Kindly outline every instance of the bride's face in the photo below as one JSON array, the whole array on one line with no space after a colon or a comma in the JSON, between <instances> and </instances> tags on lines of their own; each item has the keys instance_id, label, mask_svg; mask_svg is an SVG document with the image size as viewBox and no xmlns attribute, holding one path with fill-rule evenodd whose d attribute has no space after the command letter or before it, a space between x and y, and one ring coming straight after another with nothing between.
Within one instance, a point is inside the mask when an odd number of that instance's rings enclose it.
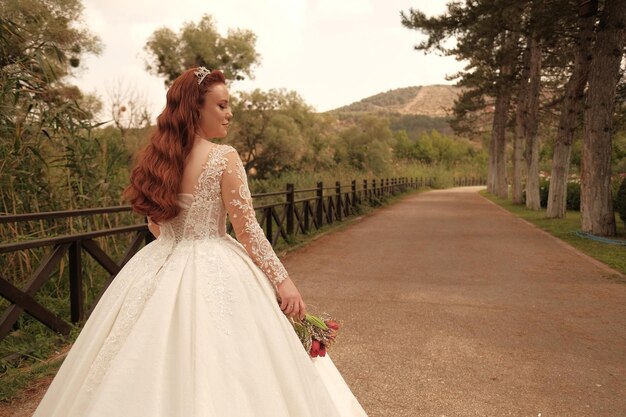
<instances>
[{"instance_id":1,"label":"bride's face","mask_svg":"<svg viewBox=\"0 0 626 417\"><path fill-rule=\"evenodd\" d=\"M204 104L200 109L200 120L199 133L202 137L209 138L221 138L226 136L228 132L228 128L233 115L230 110L229 101L229 94L226 85L219 83L212 86L205 96Z\"/></svg>"}]
</instances>

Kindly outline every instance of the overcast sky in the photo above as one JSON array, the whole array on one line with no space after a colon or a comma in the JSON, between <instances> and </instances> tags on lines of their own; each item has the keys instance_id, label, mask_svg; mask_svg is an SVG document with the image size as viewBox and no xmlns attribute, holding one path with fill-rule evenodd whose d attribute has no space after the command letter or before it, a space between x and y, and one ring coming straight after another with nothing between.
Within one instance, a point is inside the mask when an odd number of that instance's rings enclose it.
<instances>
[{"instance_id":1,"label":"overcast sky","mask_svg":"<svg viewBox=\"0 0 626 417\"><path fill-rule=\"evenodd\" d=\"M143 91L149 103L153 120L165 106L165 87L161 78L151 75L144 69L144 44L156 29L165 26L177 32L185 21L197 22L204 13L212 15L221 34L225 36L229 28L250 29L257 35L256 49L261 56L260 65L254 70L255 78L234 83L233 90L284 88L296 91L318 111L326 111L390 89L417 85L450 84L444 77L461 69L463 65L452 58L414 51L413 46L423 37L417 31L406 29L400 24L400 11L414 7L430 15L445 11L445 0L179 0L175 1L83 0L85 20L90 29L102 39L104 50L100 56L88 56L83 62L85 69L79 72L74 82L85 91L97 93L103 100L107 99L106 88L119 81Z\"/></svg>"}]
</instances>

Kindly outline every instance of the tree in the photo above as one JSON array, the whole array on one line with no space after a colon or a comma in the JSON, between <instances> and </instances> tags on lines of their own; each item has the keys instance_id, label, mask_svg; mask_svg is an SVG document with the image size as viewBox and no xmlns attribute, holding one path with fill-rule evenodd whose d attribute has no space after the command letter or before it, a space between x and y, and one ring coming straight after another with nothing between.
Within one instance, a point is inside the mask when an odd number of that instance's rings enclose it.
<instances>
[{"instance_id":1,"label":"tree","mask_svg":"<svg viewBox=\"0 0 626 417\"><path fill-rule=\"evenodd\" d=\"M122 139L124 140L129 129L137 129L149 126L151 118L146 97L144 93L137 90L132 87L127 85L122 80L117 79L113 85L107 86L107 93L109 97L109 110L111 119L116 127L119 131Z\"/></svg>"},{"instance_id":2,"label":"tree","mask_svg":"<svg viewBox=\"0 0 626 417\"><path fill-rule=\"evenodd\" d=\"M524 152L527 133L528 95L529 86L528 81L530 70L530 48L526 47L522 55L522 65L516 103L515 126L513 145L512 172L512 202L515 204L524 204L523 187L523 179L525 175Z\"/></svg>"},{"instance_id":3,"label":"tree","mask_svg":"<svg viewBox=\"0 0 626 417\"><path fill-rule=\"evenodd\" d=\"M434 50L468 62L467 66L459 73L449 77L449 79L461 78L457 84L471 91L464 94L464 100L456 102L467 107L482 103L477 97L486 96L495 98L490 143L489 146L488 191L504 198L508 197L508 187L506 175L506 133L512 90L515 79L517 59L519 52L517 45L519 20L524 5L522 1L506 3L495 0L481 0L462 3L457 1L449 3L446 13L435 17L426 17L424 13L418 10L410 9L408 14L401 12L402 23L405 27L421 31L429 37L414 48L426 52ZM457 43L451 48L446 47L443 42L454 37ZM455 114L467 114L466 109L456 107Z\"/></svg>"},{"instance_id":4,"label":"tree","mask_svg":"<svg viewBox=\"0 0 626 417\"><path fill-rule=\"evenodd\" d=\"M539 34L533 28L529 36L529 64L528 83L526 103L527 116L525 133L526 141L525 157L526 161L526 172L527 176L526 187L526 207L535 210L540 210L541 206L540 202L539 185L539 149L538 128L539 98L541 67L541 42Z\"/></svg>"},{"instance_id":5,"label":"tree","mask_svg":"<svg viewBox=\"0 0 626 417\"><path fill-rule=\"evenodd\" d=\"M99 38L88 30L81 27L82 15L83 7L80 0L3 0L0 4L0 14L3 24L1 33L2 47L0 51L0 67L5 71L24 70L42 77L49 83L59 81L72 72L73 68L79 67L83 55L89 53L99 54L102 48Z\"/></svg>"},{"instance_id":6,"label":"tree","mask_svg":"<svg viewBox=\"0 0 626 417\"><path fill-rule=\"evenodd\" d=\"M564 218L566 211L567 185L574 137L583 108L584 92L587 82L591 59L591 50L593 43L593 34L597 9L597 1L580 0L578 23L574 33L573 60L571 74L565 86L564 98L561 106L557 134L554 144L546 217L551 218Z\"/></svg>"},{"instance_id":7,"label":"tree","mask_svg":"<svg viewBox=\"0 0 626 417\"><path fill-rule=\"evenodd\" d=\"M616 89L620 76L620 66L626 39L626 1L622 0L605 1L604 9L601 13L596 39L593 50L588 89L585 102L582 172L581 179L581 214L583 231L603 236L613 236L616 232L616 226L611 193L611 158Z\"/></svg>"},{"instance_id":8,"label":"tree","mask_svg":"<svg viewBox=\"0 0 626 417\"><path fill-rule=\"evenodd\" d=\"M308 134L309 130L314 128L315 122L311 107L295 92L282 89L272 89L266 92L257 89L251 92L241 92L233 98L233 128L228 137L230 142L242 152L243 161L246 171L253 173L259 178L263 178L271 174L276 174L289 169L297 168L306 151Z\"/></svg>"},{"instance_id":9,"label":"tree","mask_svg":"<svg viewBox=\"0 0 626 417\"><path fill-rule=\"evenodd\" d=\"M525 202L527 207L536 211L541 208L539 185L540 137L539 132L540 110L543 110L546 124L550 122L550 108L555 105L550 100L541 107L540 92L544 88L548 96L554 96L562 83L562 67L567 60L563 58L564 45L568 45L571 34L571 0L555 0L548 2L533 0L526 2L520 21L520 47L523 51L517 91L517 104L515 118L515 137L513 153L513 176L512 180L513 202L518 204L522 202L522 186L525 178L526 197Z\"/></svg>"},{"instance_id":10,"label":"tree","mask_svg":"<svg viewBox=\"0 0 626 417\"><path fill-rule=\"evenodd\" d=\"M318 172L330 169L336 166L334 159L335 150L338 137L335 131L329 128L332 124L336 122L335 116L328 113L307 113L311 116L313 123L305 128L305 132L308 144L300 161L300 169L304 172Z\"/></svg>"},{"instance_id":11,"label":"tree","mask_svg":"<svg viewBox=\"0 0 626 417\"><path fill-rule=\"evenodd\" d=\"M70 173L66 175L51 175L50 170L59 168L52 166L58 160L61 168L72 169L72 144L93 125L93 116L99 105L93 97L83 95L77 87L68 84L65 77L80 65L82 56L89 53L99 54L101 47L99 39L81 25L82 17L82 6L79 0L7 0L0 3L0 138L0 154L4 162L0 171L0 205L5 212L28 212L60 208L56 205L60 203L67 209L67 193L61 199L50 182L68 180L67 186L72 187L74 177Z\"/></svg>"},{"instance_id":12,"label":"tree","mask_svg":"<svg viewBox=\"0 0 626 417\"><path fill-rule=\"evenodd\" d=\"M487 181L487 187L490 192L502 198L508 198L508 184L506 176L506 128L511 100L511 82L514 73L515 51L516 40L514 31L509 31L500 35L504 38L502 50L503 50L500 67L499 75L496 80L496 97L492 130L489 151L489 167Z\"/></svg>"},{"instance_id":13,"label":"tree","mask_svg":"<svg viewBox=\"0 0 626 417\"><path fill-rule=\"evenodd\" d=\"M348 165L358 170L379 173L385 172L391 164L395 139L389 125L390 120L369 114L360 117L356 124L345 129L339 133L340 140L337 145L335 160L338 165Z\"/></svg>"},{"instance_id":14,"label":"tree","mask_svg":"<svg viewBox=\"0 0 626 417\"><path fill-rule=\"evenodd\" d=\"M226 37L221 36L217 31L213 18L205 13L198 23L186 22L177 34L169 28L163 27L157 30L151 35L144 48L147 54L145 61L146 68L150 73L165 77L164 82L167 88L182 72L191 67L202 66L212 69L221 69L228 80L243 80L245 75L249 77L253 76L252 68L259 63L259 54L255 51L256 36L252 31L239 29L229 30Z\"/></svg>"}]
</instances>

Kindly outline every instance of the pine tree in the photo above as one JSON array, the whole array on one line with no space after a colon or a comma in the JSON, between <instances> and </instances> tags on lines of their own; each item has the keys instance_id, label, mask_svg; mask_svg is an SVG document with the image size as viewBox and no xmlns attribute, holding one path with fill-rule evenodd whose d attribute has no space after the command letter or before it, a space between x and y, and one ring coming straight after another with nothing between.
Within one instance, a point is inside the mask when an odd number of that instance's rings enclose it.
<instances>
[{"instance_id":1,"label":"pine tree","mask_svg":"<svg viewBox=\"0 0 626 417\"><path fill-rule=\"evenodd\" d=\"M607 0L602 11L593 50L588 89L585 102L582 170L581 181L581 214L583 231L603 236L614 236L616 232L616 225L611 192L611 155L616 91L616 87L620 77L620 66L626 41L626 0Z\"/></svg>"},{"instance_id":2,"label":"pine tree","mask_svg":"<svg viewBox=\"0 0 626 417\"><path fill-rule=\"evenodd\" d=\"M468 89L456 106L455 113L460 114L468 114L463 107L476 106L482 102L478 97L489 97L493 99L493 115L489 153L489 162L487 186L489 191L503 198L508 198L508 187L506 175L506 133L512 96L512 87L515 81L519 55L518 38L520 17L524 2L503 2L495 0L481 0L464 3L456 2L449 3L447 11L440 16L428 17L421 11L413 9L401 14L402 23L405 27L423 32L428 36L427 40L415 46L416 50L427 52L436 51L468 62L464 70L449 79L459 79L457 84ZM450 48L445 47L445 42L454 37L456 41L455 47Z\"/></svg>"}]
</instances>

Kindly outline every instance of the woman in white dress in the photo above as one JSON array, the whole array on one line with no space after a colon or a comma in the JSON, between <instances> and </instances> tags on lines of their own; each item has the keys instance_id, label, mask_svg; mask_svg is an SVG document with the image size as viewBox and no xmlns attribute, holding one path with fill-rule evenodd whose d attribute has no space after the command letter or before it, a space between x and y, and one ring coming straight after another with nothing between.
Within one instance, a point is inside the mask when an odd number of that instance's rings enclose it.
<instances>
[{"instance_id":1,"label":"woman in white dress","mask_svg":"<svg viewBox=\"0 0 626 417\"><path fill-rule=\"evenodd\" d=\"M228 92L223 74L200 67L187 70L168 89L166 107L157 120L157 126L131 175L131 183L124 194L136 212L147 216L156 239L139 250L120 271L96 305L32 417L362 417L367 415L328 356L311 358L297 336L288 318L303 318L307 306L257 223L245 170L236 150L231 146L210 141L225 136L231 121ZM233 225L237 240L226 233L226 215Z\"/></svg>"}]
</instances>

